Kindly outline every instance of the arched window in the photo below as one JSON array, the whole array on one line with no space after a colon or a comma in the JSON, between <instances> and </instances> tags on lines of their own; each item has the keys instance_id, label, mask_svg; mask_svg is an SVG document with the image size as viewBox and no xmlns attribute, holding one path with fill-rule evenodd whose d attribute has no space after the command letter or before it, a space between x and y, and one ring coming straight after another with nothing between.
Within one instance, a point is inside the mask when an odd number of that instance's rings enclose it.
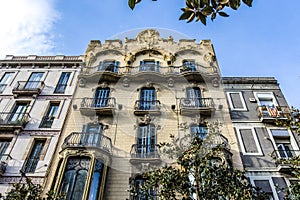
<instances>
[{"instance_id":1,"label":"arched window","mask_svg":"<svg viewBox=\"0 0 300 200\"><path fill-rule=\"evenodd\" d=\"M139 157L143 157L147 158L153 156L155 156L156 144L156 127L152 124L142 124L138 126L137 141L137 153Z\"/></svg>"},{"instance_id":2,"label":"arched window","mask_svg":"<svg viewBox=\"0 0 300 200\"><path fill-rule=\"evenodd\" d=\"M140 100L139 109L142 110L152 110L156 109L156 93L155 88L152 87L148 88L144 87L146 88L142 88L140 92Z\"/></svg>"},{"instance_id":3,"label":"arched window","mask_svg":"<svg viewBox=\"0 0 300 200\"><path fill-rule=\"evenodd\" d=\"M94 107L107 107L109 102L110 88L106 87L107 88L97 88L96 93L95 91L94 102Z\"/></svg>"},{"instance_id":4,"label":"arched window","mask_svg":"<svg viewBox=\"0 0 300 200\"><path fill-rule=\"evenodd\" d=\"M84 192L89 169L90 167L90 158L88 157L72 157L68 158L64 173L60 187L58 191L59 194L65 194L65 196L66 200L82 200L82 199Z\"/></svg>"}]
</instances>

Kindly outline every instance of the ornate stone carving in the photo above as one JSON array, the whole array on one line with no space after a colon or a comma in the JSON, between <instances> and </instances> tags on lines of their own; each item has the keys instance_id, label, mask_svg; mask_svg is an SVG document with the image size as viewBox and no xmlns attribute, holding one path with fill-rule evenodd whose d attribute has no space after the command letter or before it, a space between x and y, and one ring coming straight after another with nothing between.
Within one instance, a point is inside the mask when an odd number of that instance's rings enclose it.
<instances>
[{"instance_id":1,"label":"ornate stone carving","mask_svg":"<svg viewBox=\"0 0 300 200\"><path fill-rule=\"evenodd\" d=\"M167 81L169 87L173 87L174 85L174 80L171 78L170 77Z\"/></svg>"},{"instance_id":2,"label":"ornate stone carving","mask_svg":"<svg viewBox=\"0 0 300 200\"><path fill-rule=\"evenodd\" d=\"M140 32L137 37L137 41L140 43L146 43L150 45L157 44L159 40L159 36L160 36L158 31L154 29L147 29L147 30Z\"/></svg>"}]
</instances>

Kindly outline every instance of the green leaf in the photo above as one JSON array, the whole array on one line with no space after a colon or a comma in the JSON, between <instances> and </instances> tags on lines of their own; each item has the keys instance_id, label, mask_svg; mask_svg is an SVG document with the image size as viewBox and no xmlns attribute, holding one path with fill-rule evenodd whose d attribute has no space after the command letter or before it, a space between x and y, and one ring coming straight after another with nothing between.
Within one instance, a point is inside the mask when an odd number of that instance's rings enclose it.
<instances>
[{"instance_id":1,"label":"green leaf","mask_svg":"<svg viewBox=\"0 0 300 200\"><path fill-rule=\"evenodd\" d=\"M223 12L218 12L219 15L223 17L229 17L229 15L227 13Z\"/></svg>"},{"instance_id":2,"label":"green leaf","mask_svg":"<svg viewBox=\"0 0 300 200\"><path fill-rule=\"evenodd\" d=\"M194 11L187 20L187 23L189 23L194 20L195 16L195 15Z\"/></svg>"},{"instance_id":3,"label":"green leaf","mask_svg":"<svg viewBox=\"0 0 300 200\"><path fill-rule=\"evenodd\" d=\"M197 19L201 21L203 25L206 25L206 16L201 13L202 12L197 12L196 15Z\"/></svg>"},{"instance_id":4,"label":"green leaf","mask_svg":"<svg viewBox=\"0 0 300 200\"><path fill-rule=\"evenodd\" d=\"M203 15L207 16L211 15L213 11L214 11L212 7L208 6L203 9L201 10L203 11L201 11Z\"/></svg>"},{"instance_id":5,"label":"green leaf","mask_svg":"<svg viewBox=\"0 0 300 200\"><path fill-rule=\"evenodd\" d=\"M252 7L252 4L253 0L243 0L244 3L250 7Z\"/></svg>"},{"instance_id":6,"label":"green leaf","mask_svg":"<svg viewBox=\"0 0 300 200\"><path fill-rule=\"evenodd\" d=\"M185 20L190 18L192 14L193 16L194 12L190 11L184 11L184 13L180 16L179 20Z\"/></svg>"},{"instance_id":7,"label":"green leaf","mask_svg":"<svg viewBox=\"0 0 300 200\"><path fill-rule=\"evenodd\" d=\"M131 9L133 10L135 6L136 2L135 4L135 0L128 0L128 4Z\"/></svg>"},{"instance_id":8,"label":"green leaf","mask_svg":"<svg viewBox=\"0 0 300 200\"><path fill-rule=\"evenodd\" d=\"M235 10L237 10L239 8L240 4L240 0L229 0L230 7Z\"/></svg>"}]
</instances>

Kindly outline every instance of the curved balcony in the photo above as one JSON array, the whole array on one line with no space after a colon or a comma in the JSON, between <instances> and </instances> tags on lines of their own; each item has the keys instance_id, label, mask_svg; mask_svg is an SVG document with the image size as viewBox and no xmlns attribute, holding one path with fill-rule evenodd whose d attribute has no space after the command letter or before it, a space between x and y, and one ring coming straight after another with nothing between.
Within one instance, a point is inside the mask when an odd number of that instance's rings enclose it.
<instances>
[{"instance_id":1,"label":"curved balcony","mask_svg":"<svg viewBox=\"0 0 300 200\"><path fill-rule=\"evenodd\" d=\"M68 136L66 137L62 146L62 149L71 148L93 148L98 149L109 154L112 154L112 145L111 140L109 137L105 136L100 133L89 133L77 132L73 132Z\"/></svg>"},{"instance_id":2,"label":"curved balcony","mask_svg":"<svg viewBox=\"0 0 300 200\"><path fill-rule=\"evenodd\" d=\"M25 130L24 129L29 120L29 114L27 113L21 113L5 112L1 112L0 115L0 130L5 131L21 130Z\"/></svg>"},{"instance_id":3,"label":"curved balcony","mask_svg":"<svg viewBox=\"0 0 300 200\"><path fill-rule=\"evenodd\" d=\"M158 164L161 163L159 149L158 145L154 144L145 145L139 144L133 144L130 151L131 157L130 161L132 164L136 164L144 162L145 162L156 164L154 163Z\"/></svg>"},{"instance_id":4,"label":"curved balcony","mask_svg":"<svg viewBox=\"0 0 300 200\"><path fill-rule=\"evenodd\" d=\"M116 106L116 102L115 98L111 97L112 98L83 98L81 103L80 106L80 111L82 115L90 116L93 115L98 114L96 115L112 116L114 113Z\"/></svg>"},{"instance_id":5,"label":"curved balcony","mask_svg":"<svg viewBox=\"0 0 300 200\"><path fill-rule=\"evenodd\" d=\"M179 109L180 107L180 113L183 115L189 115L200 114L210 116L214 113L215 109L214 103L212 98L180 98Z\"/></svg>"},{"instance_id":6,"label":"curved balcony","mask_svg":"<svg viewBox=\"0 0 300 200\"><path fill-rule=\"evenodd\" d=\"M161 114L160 107L161 104L159 100L147 101L141 100L137 100L135 103L134 110L134 114L137 115L144 115L146 114L159 115Z\"/></svg>"},{"instance_id":7,"label":"curved balcony","mask_svg":"<svg viewBox=\"0 0 300 200\"><path fill-rule=\"evenodd\" d=\"M12 90L12 92L16 97L21 96L31 96L35 97L39 95L40 94L42 89L44 86L44 82L42 81L18 81L18 85Z\"/></svg>"},{"instance_id":8,"label":"curved balcony","mask_svg":"<svg viewBox=\"0 0 300 200\"><path fill-rule=\"evenodd\" d=\"M263 122L275 123L276 119L284 120L288 118L291 114L290 108L287 106L258 106L257 109L259 119Z\"/></svg>"}]
</instances>

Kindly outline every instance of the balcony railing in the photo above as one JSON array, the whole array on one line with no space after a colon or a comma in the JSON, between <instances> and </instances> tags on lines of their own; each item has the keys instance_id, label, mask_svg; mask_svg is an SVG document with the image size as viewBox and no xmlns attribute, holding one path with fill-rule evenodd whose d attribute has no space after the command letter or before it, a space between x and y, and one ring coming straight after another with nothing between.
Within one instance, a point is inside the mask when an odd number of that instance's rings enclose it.
<instances>
[{"instance_id":1,"label":"balcony railing","mask_svg":"<svg viewBox=\"0 0 300 200\"><path fill-rule=\"evenodd\" d=\"M30 96L35 96L40 94L42 89L44 85L44 82L42 81L18 81L18 85L12 90L13 94L17 95Z\"/></svg>"},{"instance_id":2,"label":"balcony railing","mask_svg":"<svg viewBox=\"0 0 300 200\"><path fill-rule=\"evenodd\" d=\"M214 103L212 98L181 98L180 101L179 106L181 114L186 115L186 114L191 115L189 114L194 114L198 113L206 115L211 115L211 113L215 110Z\"/></svg>"},{"instance_id":3,"label":"balcony railing","mask_svg":"<svg viewBox=\"0 0 300 200\"><path fill-rule=\"evenodd\" d=\"M135 103L134 110L134 114L138 115L142 115L150 113L156 115L157 115L161 114L160 110L161 104L159 100L146 101L142 100L137 100Z\"/></svg>"},{"instance_id":4,"label":"balcony railing","mask_svg":"<svg viewBox=\"0 0 300 200\"><path fill-rule=\"evenodd\" d=\"M55 118L54 116L44 116L42 119L41 123L39 127L42 128L51 128L52 125Z\"/></svg>"},{"instance_id":5,"label":"balcony railing","mask_svg":"<svg viewBox=\"0 0 300 200\"><path fill-rule=\"evenodd\" d=\"M80 106L80 110L81 114L86 115L100 114L101 115L112 115L114 112L116 106L116 102L115 98L111 97L112 98L83 98L81 103Z\"/></svg>"},{"instance_id":6,"label":"balcony railing","mask_svg":"<svg viewBox=\"0 0 300 200\"><path fill-rule=\"evenodd\" d=\"M104 63L99 66L98 67L98 71L102 71L109 72L118 73L118 67L115 63L111 62L113 63Z\"/></svg>"},{"instance_id":7,"label":"balcony railing","mask_svg":"<svg viewBox=\"0 0 300 200\"><path fill-rule=\"evenodd\" d=\"M8 154L0 154L0 176L1 176L5 173L8 163L8 161L12 159L12 157Z\"/></svg>"},{"instance_id":8,"label":"balcony railing","mask_svg":"<svg viewBox=\"0 0 300 200\"><path fill-rule=\"evenodd\" d=\"M109 137L105 136L100 133L88 133L78 132L74 132L72 133L66 137L62 146L63 149L68 148L96 148L101 150L110 154L112 153L112 145L111 140Z\"/></svg>"},{"instance_id":9,"label":"balcony railing","mask_svg":"<svg viewBox=\"0 0 300 200\"><path fill-rule=\"evenodd\" d=\"M161 163L160 154L158 145L154 144L145 145L139 144L136 144L132 145L130 153L131 155L130 163L135 164L146 162L154 164L158 164Z\"/></svg>"},{"instance_id":10,"label":"balcony railing","mask_svg":"<svg viewBox=\"0 0 300 200\"><path fill-rule=\"evenodd\" d=\"M28 122L29 120L29 114L27 113L22 113L4 112L0 112L0 130L10 130L19 129L23 130Z\"/></svg>"},{"instance_id":11,"label":"balcony railing","mask_svg":"<svg viewBox=\"0 0 300 200\"><path fill-rule=\"evenodd\" d=\"M276 119L285 119L292 114L289 107L287 106L258 106L257 109L258 113L258 117L259 117L261 121L266 122L275 122Z\"/></svg>"},{"instance_id":12,"label":"balcony railing","mask_svg":"<svg viewBox=\"0 0 300 200\"><path fill-rule=\"evenodd\" d=\"M276 150L271 153L271 157L275 160L275 163L279 170L280 171L290 171L292 166L292 165L287 162L287 159L297 156L300 156L300 150Z\"/></svg>"},{"instance_id":13,"label":"balcony railing","mask_svg":"<svg viewBox=\"0 0 300 200\"><path fill-rule=\"evenodd\" d=\"M152 63L154 64L141 64L139 67L139 71L142 72L159 72L159 70L160 66L156 64Z\"/></svg>"}]
</instances>

